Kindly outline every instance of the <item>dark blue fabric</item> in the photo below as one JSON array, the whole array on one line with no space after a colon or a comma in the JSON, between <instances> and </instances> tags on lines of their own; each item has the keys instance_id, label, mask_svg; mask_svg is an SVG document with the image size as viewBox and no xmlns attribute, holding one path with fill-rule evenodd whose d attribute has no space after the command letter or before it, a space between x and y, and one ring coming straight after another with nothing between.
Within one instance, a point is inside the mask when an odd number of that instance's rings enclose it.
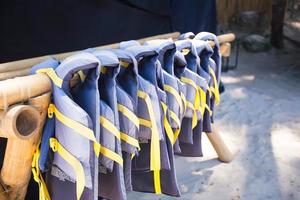
<instances>
[{"instance_id":1,"label":"dark blue fabric","mask_svg":"<svg viewBox=\"0 0 300 200\"><path fill-rule=\"evenodd\" d=\"M105 0L90 0L86 1L78 0L61 0L58 5L56 1L43 1L34 0L30 1L0 1L0 24L1 28L0 37L0 63L26 58L75 50L80 50L101 45L150 36L174 31L187 32L191 31L195 33L202 31L216 32L216 5L215 0Z\"/></svg>"},{"instance_id":2,"label":"dark blue fabric","mask_svg":"<svg viewBox=\"0 0 300 200\"><path fill-rule=\"evenodd\" d=\"M206 30L205 31L216 33L217 25L216 0L171 0L171 19L172 25L174 30L181 32L188 32L190 31L196 33Z\"/></svg>"}]
</instances>

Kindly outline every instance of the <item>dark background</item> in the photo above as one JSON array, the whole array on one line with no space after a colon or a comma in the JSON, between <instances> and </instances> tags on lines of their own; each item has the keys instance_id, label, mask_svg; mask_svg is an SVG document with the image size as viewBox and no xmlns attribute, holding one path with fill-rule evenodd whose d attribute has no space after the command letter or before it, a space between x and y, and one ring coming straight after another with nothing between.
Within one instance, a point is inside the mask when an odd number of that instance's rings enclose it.
<instances>
[{"instance_id":1,"label":"dark background","mask_svg":"<svg viewBox=\"0 0 300 200\"><path fill-rule=\"evenodd\" d=\"M2 0L0 3L0 63L21 59L76 50L80 50L91 47L118 42L131 39L137 39L149 36L175 31L186 32L190 31L195 32L205 31L216 32L216 5L215 0L43 0L20 1L14 0Z\"/></svg>"}]
</instances>

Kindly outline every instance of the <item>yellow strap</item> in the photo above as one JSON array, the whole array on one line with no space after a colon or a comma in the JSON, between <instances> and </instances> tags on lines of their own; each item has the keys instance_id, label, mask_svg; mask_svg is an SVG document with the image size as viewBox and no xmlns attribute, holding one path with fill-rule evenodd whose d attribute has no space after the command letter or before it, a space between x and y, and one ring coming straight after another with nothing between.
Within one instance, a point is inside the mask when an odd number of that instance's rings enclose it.
<instances>
[{"instance_id":1,"label":"yellow strap","mask_svg":"<svg viewBox=\"0 0 300 200\"><path fill-rule=\"evenodd\" d=\"M187 104L185 96L181 91L180 95L184 106L184 109L182 113L183 115L185 113L187 105L185 104Z\"/></svg>"},{"instance_id":2,"label":"yellow strap","mask_svg":"<svg viewBox=\"0 0 300 200\"><path fill-rule=\"evenodd\" d=\"M168 92L173 95L176 100L178 105L179 105L181 111L183 111L183 103L180 95L174 88L169 85L165 84L164 86L164 90Z\"/></svg>"},{"instance_id":3,"label":"yellow strap","mask_svg":"<svg viewBox=\"0 0 300 200\"><path fill-rule=\"evenodd\" d=\"M59 77L57 75L54 69L52 68L42 68L44 69L40 69L35 72L39 74L43 73L48 75L48 76L57 87L61 88L62 86L63 80Z\"/></svg>"},{"instance_id":4,"label":"yellow strap","mask_svg":"<svg viewBox=\"0 0 300 200\"><path fill-rule=\"evenodd\" d=\"M169 108L170 117L174 120L178 127L182 126L181 125L181 122L177 115L171 110Z\"/></svg>"},{"instance_id":5,"label":"yellow strap","mask_svg":"<svg viewBox=\"0 0 300 200\"><path fill-rule=\"evenodd\" d=\"M105 66L101 66L101 73L105 74L107 72L107 68Z\"/></svg>"},{"instance_id":6,"label":"yellow strap","mask_svg":"<svg viewBox=\"0 0 300 200\"><path fill-rule=\"evenodd\" d=\"M213 93L215 97L215 102L217 106L220 102L220 96L219 92L218 85L214 70L210 67L209 68L209 72L213 79L213 87L210 88L212 93Z\"/></svg>"},{"instance_id":7,"label":"yellow strap","mask_svg":"<svg viewBox=\"0 0 300 200\"><path fill-rule=\"evenodd\" d=\"M199 96L197 84L192 80L188 78L184 77L180 77L182 78L180 79L183 83L191 85L195 90L195 97L194 102L193 109L194 113L193 111L192 124L192 129L194 129L196 127L198 119L197 121L197 115L196 111L200 106L200 96ZM193 106L189 105L191 103L187 101L187 107L193 108L192 107Z\"/></svg>"},{"instance_id":8,"label":"yellow strap","mask_svg":"<svg viewBox=\"0 0 300 200\"><path fill-rule=\"evenodd\" d=\"M205 104L205 108L209 113L210 116L212 116L212 112L210 108L207 104Z\"/></svg>"},{"instance_id":9,"label":"yellow strap","mask_svg":"<svg viewBox=\"0 0 300 200\"><path fill-rule=\"evenodd\" d=\"M127 68L130 64L130 63L124 61L120 61L120 66L125 67L123 68Z\"/></svg>"},{"instance_id":10,"label":"yellow strap","mask_svg":"<svg viewBox=\"0 0 300 200\"><path fill-rule=\"evenodd\" d=\"M155 194L161 194L161 190L160 175L160 170L154 170L154 184Z\"/></svg>"},{"instance_id":11,"label":"yellow strap","mask_svg":"<svg viewBox=\"0 0 300 200\"><path fill-rule=\"evenodd\" d=\"M179 136L181 129L177 129L176 131L175 129L174 136L174 144L176 142Z\"/></svg>"},{"instance_id":12,"label":"yellow strap","mask_svg":"<svg viewBox=\"0 0 300 200\"><path fill-rule=\"evenodd\" d=\"M138 140L133 137L129 136L129 135L122 132L120 132L121 140L122 140L135 147L139 150L140 150L140 146Z\"/></svg>"},{"instance_id":13,"label":"yellow strap","mask_svg":"<svg viewBox=\"0 0 300 200\"><path fill-rule=\"evenodd\" d=\"M79 160L78 160L71 154L54 138L50 138L50 146L54 152L56 152L65 160L69 163L69 165L73 167L73 169L76 174L76 190L77 200L80 200L82 194L84 190L85 184L85 176L83 167L80 162Z\"/></svg>"},{"instance_id":14,"label":"yellow strap","mask_svg":"<svg viewBox=\"0 0 300 200\"><path fill-rule=\"evenodd\" d=\"M150 170L155 172L154 173L154 182L155 192L158 194L162 193L161 192L160 185L160 172L161 168L160 151L160 145L158 129L155 118L155 116L152 105L151 100L148 94L140 90L138 90L138 94L137 92L138 97L144 99L145 102L147 106L150 118L152 128L151 129L152 132L151 136L150 155Z\"/></svg>"},{"instance_id":15,"label":"yellow strap","mask_svg":"<svg viewBox=\"0 0 300 200\"><path fill-rule=\"evenodd\" d=\"M183 77L183 75L180 79L183 83L191 85L195 90L196 92L197 90L197 84L192 80L186 77Z\"/></svg>"},{"instance_id":16,"label":"yellow strap","mask_svg":"<svg viewBox=\"0 0 300 200\"><path fill-rule=\"evenodd\" d=\"M120 140L120 132L118 128L111 122L109 120L102 116L100 116L100 124L111 133L119 140Z\"/></svg>"},{"instance_id":17,"label":"yellow strap","mask_svg":"<svg viewBox=\"0 0 300 200\"><path fill-rule=\"evenodd\" d=\"M140 125L144 126L148 128L152 128L152 126L151 121L147 120L148 119L139 118L139 125Z\"/></svg>"},{"instance_id":18,"label":"yellow strap","mask_svg":"<svg viewBox=\"0 0 300 200\"><path fill-rule=\"evenodd\" d=\"M120 155L109 149L103 146L101 146L101 154L102 154L106 157L116 162L121 166L123 166L123 159Z\"/></svg>"},{"instance_id":19,"label":"yellow strap","mask_svg":"<svg viewBox=\"0 0 300 200\"><path fill-rule=\"evenodd\" d=\"M83 83L86 78L86 76L82 70L80 70L77 72L81 80L81 83L82 81Z\"/></svg>"},{"instance_id":20,"label":"yellow strap","mask_svg":"<svg viewBox=\"0 0 300 200\"><path fill-rule=\"evenodd\" d=\"M39 199L42 200L51 200L47 187L41 173L40 172L39 165L40 151L39 147L40 141L39 144L38 144L35 152L33 156L32 167L32 172L34 180L38 183L39 189Z\"/></svg>"},{"instance_id":21,"label":"yellow strap","mask_svg":"<svg viewBox=\"0 0 300 200\"><path fill-rule=\"evenodd\" d=\"M201 109L202 117L203 117L205 109L206 101L206 94L204 90L200 87L199 88L200 97L201 103Z\"/></svg>"},{"instance_id":22,"label":"yellow strap","mask_svg":"<svg viewBox=\"0 0 300 200\"><path fill-rule=\"evenodd\" d=\"M197 115L196 110L194 106L191 102L187 101L186 102L187 107L188 107L193 110L192 123L192 129L194 129L196 127L197 123Z\"/></svg>"},{"instance_id":23,"label":"yellow strap","mask_svg":"<svg viewBox=\"0 0 300 200\"><path fill-rule=\"evenodd\" d=\"M118 111L125 115L132 123L134 123L137 128L139 128L139 120L137 116L134 114L136 113L134 113L126 107L121 104L118 104Z\"/></svg>"},{"instance_id":24,"label":"yellow strap","mask_svg":"<svg viewBox=\"0 0 300 200\"><path fill-rule=\"evenodd\" d=\"M182 51L181 51L184 56L188 54L190 51L190 49L182 49Z\"/></svg>"},{"instance_id":25,"label":"yellow strap","mask_svg":"<svg viewBox=\"0 0 300 200\"><path fill-rule=\"evenodd\" d=\"M48 114L49 118L53 118L53 114L55 114L56 118L62 123L75 131L82 136L94 142L94 149L96 156L99 156L101 146L97 141L94 135L94 131L89 128L69 118L64 115L56 108L54 104L50 104L48 110Z\"/></svg>"},{"instance_id":26,"label":"yellow strap","mask_svg":"<svg viewBox=\"0 0 300 200\"><path fill-rule=\"evenodd\" d=\"M159 170L161 169L160 156L160 145L158 129L155 118L155 116L150 98L148 94L140 90L138 90L138 97L144 99L147 106L150 118L150 120L152 128L151 140L150 159L150 170Z\"/></svg>"},{"instance_id":27,"label":"yellow strap","mask_svg":"<svg viewBox=\"0 0 300 200\"><path fill-rule=\"evenodd\" d=\"M166 104L162 102L161 103L164 113L164 127L167 135L172 145L174 144L174 134L172 129L169 123L167 116L167 112L168 108Z\"/></svg>"}]
</instances>

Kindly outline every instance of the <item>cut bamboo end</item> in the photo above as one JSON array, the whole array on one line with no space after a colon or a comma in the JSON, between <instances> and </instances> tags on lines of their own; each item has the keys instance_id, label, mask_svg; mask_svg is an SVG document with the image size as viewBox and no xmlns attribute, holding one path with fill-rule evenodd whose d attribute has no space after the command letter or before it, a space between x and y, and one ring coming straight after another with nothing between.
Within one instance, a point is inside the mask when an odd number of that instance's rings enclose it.
<instances>
[{"instance_id":1,"label":"cut bamboo end","mask_svg":"<svg viewBox=\"0 0 300 200\"><path fill-rule=\"evenodd\" d=\"M4 117L1 121L0 137L11 138L28 139L33 137L34 134L37 134L40 121L40 116L38 111L31 106L25 105L17 105L8 110L6 114L2 117Z\"/></svg>"},{"instance_id":2,"label":"cut bamboo end","mask_svg":"<svg viewBox=\"0 0 300 200\"><path fill-rule=\"evenodd\" d=\"M223 58L224 57L230 57L231 53L231 43L227 42L225 43L223 43L220 48L220 52Z\"/></svg>"},{"instance_id":3,"label":"cut bamboo end","mask_svg":"<svg viewBox=\"0 0 300 200\"><path fill-rule=\"evenodd\" d=\"M40 96L27 100L29 105L17 105L7 111L2 119L7 121L1 125L1 138L4 133L9 133L7 143L3 165L1 171L1 179L6 187L8 188L7 197L5 200L21 200L25 199L27 188L31 175L31 165L34 152L35 152L41 136L42 129L46 116L51 94L47 93ZM8 126L7 123L15 124L16 130ZM10 132L14 130L19 132L14 133ZM16 135L13 137L10 135Z\"/></svg>"},{"instance_id":4,"label":"cut bamboo end","mask_svg":"<svg viewBox=\"0 0 300 200\"><path fill-rule=\"evenodd\" d=\"M225 163L229 163L233 160L234 156L233 155L226 144L219 132L216 128L213 128L213 132L211 133L206 133L207 136L217 154L220 161Z\"/></svg>"}]
</instances>

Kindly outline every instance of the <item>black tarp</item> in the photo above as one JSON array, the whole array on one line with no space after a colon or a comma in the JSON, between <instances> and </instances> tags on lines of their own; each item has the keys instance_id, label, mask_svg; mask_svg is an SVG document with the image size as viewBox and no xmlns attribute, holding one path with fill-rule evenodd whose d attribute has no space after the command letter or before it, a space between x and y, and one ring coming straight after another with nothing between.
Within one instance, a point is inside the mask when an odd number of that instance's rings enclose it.
<instances>
[{"instance_id":1,"label":"black tarp","mask_svg":"<svg viewBox=\"0 0 300 200\"><path fill-rule=\"evenodd\" d=\"M185 32L190 31L194 32L205 31L215 32L216 26L216 15L215 0L62 0L58 1L52 0L47 0L43 1L37 0L26 1L8 0L4 0L0 2L0 63L20 59L44 55L83 49L130 39L136 39L159 34L175 31Z\"/></svg>"}]
</instances>

